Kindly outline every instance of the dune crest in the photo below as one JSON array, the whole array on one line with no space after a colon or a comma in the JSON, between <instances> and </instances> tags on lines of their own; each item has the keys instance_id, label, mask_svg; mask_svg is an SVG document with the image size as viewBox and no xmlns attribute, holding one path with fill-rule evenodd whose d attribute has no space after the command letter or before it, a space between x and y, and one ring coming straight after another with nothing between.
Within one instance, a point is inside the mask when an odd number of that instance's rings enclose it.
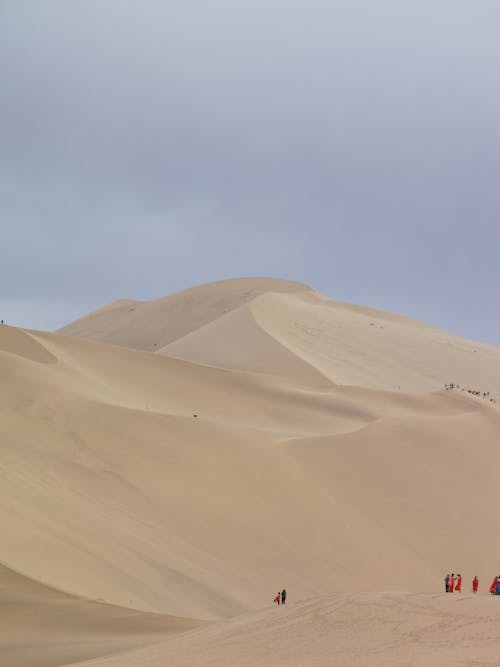
<instances>
[{"instance_id":1,"label":"dune crest","mask_svg":"<svg viewBox=\"0 0 500 667\"><path fill-rule=\"evenodd\" d=\"M241 278L211 283L191 288L147 302L141 302L125 299L102 307L82 318L61 328L60 333L76 336L142 350L155 351L209 323L250 301L259 295L270 291L285 292L296 292L311 289L299 283L271 278Z\"/></svg>"},{"instance_id":2,"label":"dune crest","mask_svg":"<svg viewBox=\"0 0 500 667\"><path fill-rule=\"evenodd\" d=\"M55 363L58 359L53 355L28 332L22 331L14 327L3 325L0 328L0 352L12 354L27 360L42 364Z\"/></svg>"},{"instance_id":3,"label":"dune crest","mask_svg":"<svg viewBox=\"0 0 500 667\"><path fill-rule=\"evenodd\" d=\"M245 278L218 282L192 288L149 302L116 302L60 329L61 333L153 352L216 367L286 376L298 382L360 386L393 391L426 392L435 390L450 382L466 387L484 387L489 391L500 393L500 356L498 348L462 338L409 318L367 307L333 301L305 285L284 280L265 278Z\"/></svg>"}]
</instances>

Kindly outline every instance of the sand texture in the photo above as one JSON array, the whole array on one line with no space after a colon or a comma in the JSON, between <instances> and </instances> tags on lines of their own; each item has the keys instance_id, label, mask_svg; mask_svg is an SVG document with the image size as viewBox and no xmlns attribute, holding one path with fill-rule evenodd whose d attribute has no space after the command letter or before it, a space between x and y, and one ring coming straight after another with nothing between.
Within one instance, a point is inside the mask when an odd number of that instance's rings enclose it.
<instances>
[{"instance_id":1,"label":"sand texture","mask_svg":"<svg viewBox=\"0 0 500 667\"><path fill-rule=\"evenodd\" d=\"M500 600L486 593L492 578L500 572L498 455L500 451L500 348L463 339L398 315L333 301L298 283L260 278L213 283L149 302L124 300L108 305L53 334L0 326L0 497L0 663L3 667L54 666L86 661L98 665L500 665ZM464 592L444 595L442 578L452 571L464 574ZM282 586L290 592L285 608L272 607L272 598ZM470 581L476 573L481 581L478 596L470 595ZM445 391L448 382L461 385L459 390ZM481 397L460 390L480 389Z\"/></svg>"}]
</instances>

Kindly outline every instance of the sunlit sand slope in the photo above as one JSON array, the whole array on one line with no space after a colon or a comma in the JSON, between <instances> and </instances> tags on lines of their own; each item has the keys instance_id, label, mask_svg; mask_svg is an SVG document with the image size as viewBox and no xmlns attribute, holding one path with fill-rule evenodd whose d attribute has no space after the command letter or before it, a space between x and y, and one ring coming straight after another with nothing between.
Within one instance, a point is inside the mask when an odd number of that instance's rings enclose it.
<instances>
[{"instance_id":1,"label":"sunlit sand slope","mask_svg":"<svg viewBox=\"0 0 500 667\"><path fill-rule=\"evenodd\" d=\"M84 663L90 667L164 667L189 667L196 665L207 667L253 667L257 665L323 667L330 664L340 667L470 667L499 665L500 649L500 600L463 594L455 596L400 593L358 593L344 596L332 596L292 603L283 607L254 613L200 630L193 631L150 648L112 658Z\"/></svg>"},{"instance_id":2,"label":"sunlit sand slope","mask_svg":"<svg viewBox=\"0 0 500 667\"><path fill-rule=\"evenodd\" d=\"M382 311L328 300L315 292L288 295L266 294L254 300L252 310L257 324L283 346L336 383L404 391L431 391L445 383L452 383L466 388L500 393L500 348L461 338L417 321Z\"/></svg>"},{"instance_id":3,"label":"sunlit sand slope","mask_svg":"<svg viewBox=\"0 0 500 667\"><path fill-rule=\"evenodd\" d=\"M162 348L160 353L222 367L283 374L293 377L304 377L304 365L309 365L308 378L320 375L334 383L409 392L432 391L450 382L466 388L500 393L500 352L497 347L460 338L419 322L381 311L331 301L313 290L289 294L270 292L256 297L249 303Z\"/></svg>"}]
</instances>

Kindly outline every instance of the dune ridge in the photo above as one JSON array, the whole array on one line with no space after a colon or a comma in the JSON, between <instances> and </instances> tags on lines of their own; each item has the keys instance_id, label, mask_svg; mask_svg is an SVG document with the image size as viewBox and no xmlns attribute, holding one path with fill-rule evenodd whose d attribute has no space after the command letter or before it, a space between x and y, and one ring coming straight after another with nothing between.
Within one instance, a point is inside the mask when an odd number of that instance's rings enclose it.
<instances>
[{"instance_id":1,"label":"dune ridge","mask_svg":"<svg viewBox=\"0 0 500 667\"><path fill-rule=\"evenodd\" d=\"M311 290L307 286L300 283L271 278L242 278L211 283L191 288L150 301L143 302L130 299L122 299L101 307L76 321L58 329L61 334L73 335L141 350L155 351L250 301L260 294L273 290L280 292L297 292Z\"/></svg>"},{"instance_id":2,"label":"dune ridge","mask_svg":"<svg viewBox=\"0 0 500 667\"><path fill-rule=\"evenodd\" d=\"M196 287L134 307L124 321L122 305L116 312L116 302L60 329L62 333L127 347L155 352L210 366L288 376L298 382L330 383L413 393L434 391L449 382L500 394L500 361L498 347L465 339L412 319L372 308L333 301L305 285L276 279L248 278L220 282Z\"/></svg>"}]
</instances>

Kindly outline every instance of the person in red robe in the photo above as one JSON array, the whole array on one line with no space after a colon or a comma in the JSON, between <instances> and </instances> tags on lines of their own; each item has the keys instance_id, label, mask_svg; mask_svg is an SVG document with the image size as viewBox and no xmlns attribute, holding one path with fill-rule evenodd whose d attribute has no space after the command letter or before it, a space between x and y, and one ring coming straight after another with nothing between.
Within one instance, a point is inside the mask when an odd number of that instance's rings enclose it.
<instances>
[{"instance_id":1,"label":"person in red robe","mask_svg":"<svg viewBox=\"0 0 500 667\"><path fill-rule=\"evenodd\" d=\"M280 605L280 603L281 593L278 593L274 599L274 601L272 601L278 605Z\"/></svg>"},{"instance_id":2,"label":"person in red robe","mask_svg":"<svg viewBox=\"0 0 500 667\"><path fill-rule=\"evenodd\" d=\"M462 578L462 577L459 573L457 576L457 581L455 587L455 591L460 592L461 592Z\"/></svg>"},{"instance_id":3,"label":"person in red robe","mask_svg":"<svg viewBox=\"0 0 500 667\"><path fill-rule=\"evenodd\" d=\"M456 578L454 574L455 573L452 573L449 583L449 592L453 593L454 591Z\"/></svg>"},{"instance_id":4,"label":"person in red robe","mask_svg":"<svg viewBox=\"0 0 500 667\"><path fill-rule=\"evenodd\" d=\"M472 583L472 589L473 593L477 593L479 581L478 580L477 575L476 575L473 580Z\"/></svg>"},{"instance_id":5,"label":"person in red robe","mask_svg":"<svg viewBox=\"0 0 500 667\"><path fill-rule=\"evenodd\" d=\"M491 594L495 594L496 587L498 582L498 577L495 577L490 587L489 591Z\"/></svg>"}]
</instances>

